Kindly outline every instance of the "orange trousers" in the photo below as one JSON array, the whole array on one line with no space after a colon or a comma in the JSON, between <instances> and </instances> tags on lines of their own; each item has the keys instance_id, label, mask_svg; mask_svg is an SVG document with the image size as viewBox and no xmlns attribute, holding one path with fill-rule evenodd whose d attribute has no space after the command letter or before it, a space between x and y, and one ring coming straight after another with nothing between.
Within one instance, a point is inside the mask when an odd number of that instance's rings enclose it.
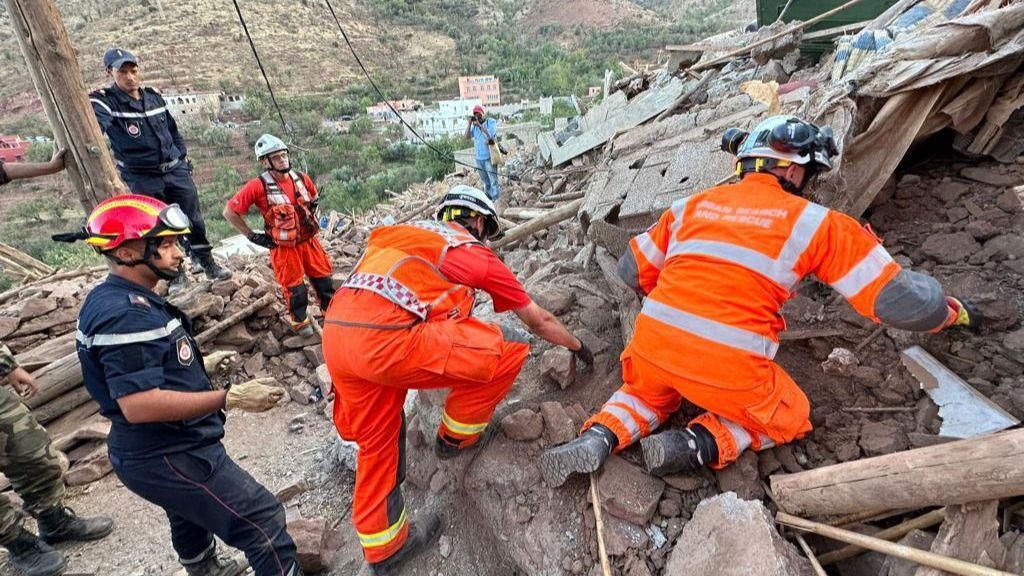
<instances>
[{"instance_id":1,"label":"orange trousers","mask_svg":"<svg viewBox=\"0 0 1024 576\"><path fill-rule=\"evenodd\" d=\"M761 382L732 382L720 387L705 384L670 373L639 355L624 353L622 358L623 386L606 402L601 411L588 420L583 429L599 423L611 429L618 438L618 452L652 432L678 410L683 398L707 411L690 422L704 426L715 437L720 458L713 468L721 468L735 461L746 447L759 450L801 438L813 429L809 419L810 405L805 394L782 368L772 362L768 376Z\"/></svg>"},{"instance_id":2,"label":"orange trousers","mask_svg":"<svg viewBox=\"0 0 1024 576\"><path fill-rule=\"evenodd\" d=\"M308 290L303 277L309 277L322 311L326 309L334 293L331 277L333 271L329 257L316 236L295 246L279 246L270 250L270 259L275 276L282 289L283 296L293 327L297 328L309 322L307 314L308 298Z\"/></svg>"},{"instance_id":3,"label":"orange trousers","mask_svg":"<svg viewBox=\"0 0 1024 576\"><path fill-rule=\"evenodd\" d=\"M343 290L328 311L323 336L323 353L335 389L334 420L340 436L359 445L352 518L367 562L381 562L397 552L408 538L408 527L401 487L405 474L405 423L403 407L409 389L450 388L437 435L466 448L476 442L486 427L496 407L509 390L527 358L529 348L526 343L505 341L499 327L471 318L420 323L410 328L395 330L337 325L337 321L353 320L344 308L359 299L349 300L350 290ZM363 302L372 302L364 291ZM367 317L366 310L354 316Z\"/></svg>"}]
</instances>

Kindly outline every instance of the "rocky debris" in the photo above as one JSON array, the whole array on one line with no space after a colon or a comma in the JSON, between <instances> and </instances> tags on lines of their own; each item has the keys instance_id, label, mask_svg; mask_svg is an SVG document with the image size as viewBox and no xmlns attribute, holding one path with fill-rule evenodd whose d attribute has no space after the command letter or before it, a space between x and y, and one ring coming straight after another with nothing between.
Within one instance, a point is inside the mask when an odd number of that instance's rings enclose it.
<instances>
[{"instance_id":1,"label":"rocky debris","mask_svg":"<svg viewBox=\"0 0 1024 576\"><path fill-rule=\"evenodd\" d=\"M544 430L544 419L542 415L527 408L523 408L503 418L500 424L502 430L506 436L513 440L522 441L531 441L540 438Z\"/></svg>"},{"instance_id":2,"label":"rocky debris","mask_svg":"<svg viewBox=\"0 0 1024 576\"><path fill-rule=\"evenodd\" d=\"M451 536L446 534L440 536L438 541L439 547L439 553L443 559L449 558L453 550L453 540Z\"/></svg>"},{"instance_id":3,"label":"rocky debris","mask_svg":"<svg viewBox=\"0 0 1024 576\"><path fill-rule=\"evenodd\" d=\"M286 503L299 496L310 489L310 483L304 479L299 479L278 490L275 494L275 496L279 502Z\"/></svg>"},{"instance_id":4,"label":"rocky debris","mask_svg":"<svg viewBox=\"0 0 1024 576\"><path fill-rule=\"evenodd\" d=\"M970 187L961 182L947 180L942 182L932 190L932 193L938 197L944 204L950 204L955 202L970 192Z\"/></svg>"},{"instance_id":5,"label":"rocky debris","mask_svg":"<svg viewBox=\"0 0 1024 576\"><path fill-rule=\"evenodd\" d=\"M969 232L939 233L928 237L920 249L925 256L944 264L954 264L965 260L982 248Z\"/></svg>"},{"instance_id":6,"label":"rocky debris","mask_svg":"<svg viewBox=\"0 0 1024 576\"><path fill-rule=\"evenodd\" d=\"M845 377L852 377L859 363L858 359L853 352L845 348L835 348L821 365L823 371L827 374Z\"/></svg>"},{"instance_id":7,"label":"rocky debris","mask_svg":"<svg viewBox=\"0 0 1024 576\"><path fill-rule=\"evenodd\" d=\"M332 550L326 545L329 531L327 521L321 518L311 519L299 519L287 522L287 531L294 541L296 546L296 559L304 573L314 574L322 572L330 567L333 560Z\"/></svg>"},{"instance_id":8,"label":"rocky debris","mask_svg":"<svg viewBox=\"0 0 1024 576\"><path fill-rule=\"evenodd\" d=\"M112 471L112 467L107 451L107 447L104 442L83 458L79 460L65 473L64 478L65 483L69 486L79 486L97 481L107 475Z\"/></svg>"},{"instance_id":9,"label":"rocky debris","mask_svg":"<svg viewBox=\"0 0 1024 576\"><path fill-rule=\"evenodd\" d=\"M765 494L761 482L758 467L758 455L749 450L741 454L738 460L721 470L715 472L720 492L733 492L740 498L744 500L755 500L763 498Z\"/></svg>"},{"instance_id":10,"label":"rocky debris","mask_svg":"<svg viewBox=\"0 0 1024 576\"><path fill-rule=\"evenodd\" d=\"M544 424L544 435L548 445L556 445L563 444L570 441L576 437L576 427L574 426L572 418L568 415L564 406L557 402L550 401L541 403L540 409Z\"/></svg>"},{"instance_id":11,"label":"rocky debris","mask_svg":"<svg viewBox=\"0 0 1024 576\"><path fill-rule=\"evenodd\" d=\"M575 294L566 287L550 285L544 284L530 290L530 294L534 301L542 308L558 316L564 315L570 310L575 300Z\"/></svg>"},{"instance_id":12,"label":"rocky debris","mask_svg":"<svg viewBox=\"0 0 1024 576\"><path fill-rule=\"evenodd\" d=\"M701 502L680 535L664 572L665 576L810 576L814 573L808 560L780 536L768 511L761 502L740 500L735 494L727 492Z\"/></svg>"},{"instance_id":13,"label":"rocky debris","mask_svg":"<svg viewBox=\"0 0 1024 576\"><path fill-rule=\"evenodd\" d=\"M608 457L599 474L599 496L602 507L608 514L638 525L644 525L653 517L665 488L665 482L649 475L641 469L618 456Z\"/></svg>"},{"instance_id":14,"label":"rocky debris","mask_svg":"<svg viewBox=\"0 0 1024 576\"><path fill-rule=\"evenodd\" d=\"M970 180L981 183L999 187L1013 186L1021 183L1021 178L1013 174L1001 173L991 166L973 166L963 168L960 172L961 176Z\"/></svg>"},{"instance_id":15,"label":"rocky debris","mask_svg":"<svg viewBox=\"0 0 1024 576\"><path fill-rule=\"evenodd\" d=\"M897 426L889 423L872 421L866 423L862 426L858 443L866 456L875 456L904 450L909 447L909 440L903 430Z\"/></svg>"},{"instance_id":16,"label":"rocky debris","mask_svg":"<svg viewBox=\"0 0 1024 576\"><path fill-rule=\"evenodd\" d=\"M639 525L611 516L605 519L605 544L607 553L612 556L622 556L630 550L643 550L647 547L649 539L643 527Z\"/></svg>"},{"instance_id":17,"label":"rocky debris","mask_svg":"<svg viewBox=\"0 0 1024 576\"><path fill-rule=\"evenodd\" d=\"M565 389L573 384L575 375L572 369L573 353L567 349L559 346L547 350L540 356L541 374L557 383L561 389Z\"/></svg>"}]
</instances>

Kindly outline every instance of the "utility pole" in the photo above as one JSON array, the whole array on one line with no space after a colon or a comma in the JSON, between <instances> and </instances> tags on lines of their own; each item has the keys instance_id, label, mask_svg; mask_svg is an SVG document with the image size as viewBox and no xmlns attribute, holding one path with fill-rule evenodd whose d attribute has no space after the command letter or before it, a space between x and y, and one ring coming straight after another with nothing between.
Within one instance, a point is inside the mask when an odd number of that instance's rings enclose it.
<instances>
[{"instance_id":1,"label":"utility pole","mask_svg":"<svg viewBox=\"0 0 1024 576\"><path fill-rule=\"evenodd\" d=\"M125 188L118 175L104 137L94 115L73 47L54 0L5 0L19 45L53 131L57 144L67 150L67 170L78 193L81 203L87 214L99 202L113 195L123 192Z\"/></svg>"}]
</instances>

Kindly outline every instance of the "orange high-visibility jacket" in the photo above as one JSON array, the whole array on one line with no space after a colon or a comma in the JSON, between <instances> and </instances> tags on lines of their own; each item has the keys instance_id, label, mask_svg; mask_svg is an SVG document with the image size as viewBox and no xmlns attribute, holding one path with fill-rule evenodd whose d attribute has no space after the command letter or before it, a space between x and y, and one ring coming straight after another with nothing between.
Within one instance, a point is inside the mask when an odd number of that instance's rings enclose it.
<instances>
[{"instance_id":1,"label":"orange high-visibility jacket","mask_svg":"<svg viewBox=\"0 0 1024 576\"><path fill-rule=\"evenodd\" d=\"M458 225L435 221L417 221L406 224L378 227L371 233L366 251L345 283L346 287L371 291L416 316L414 322L469 317L475 300L475 291L470 287L449 281L439 270L449 248L480 242Z\"/></svg>"},{"instance_id":2,"label":"orange high-visibility jacket","mask_svg":"<svg viewBox=\"0 0 1024 576\"><path fill-rule=\"evenodd\" d=\"M268 170L259 176L263 183L269 210L265 216L266 233L272 237L278 246L294 246L316 235L319 230L319 225L311 205L314 198L305 185L302 177L294 171L290 171L288 175L293 181L295 193L295 205L279 186Z\"/></svg>"},{"instance_id":3,"label":"orange high-visibility jacket","mask_svg":"<svg viewBox=\"0 0 1024 576\"><path fill-rule=\"evenodd\" d=\"M755 173L746 175L740 183L717 187L675 202L647 232L632 239L629 247L636 261L640 288L648 295L636 321L634 337L622 355L637 354L672 373L710 385L731 389L749 389L763 384L778 346L778 333L786 328L779 311L801 279L812 273L844 295L858 312L878 322L873 305L882 288L901 270L871 231L860 226L854 219L784 191L772 174Z\"/></svg>"}]
</instances>

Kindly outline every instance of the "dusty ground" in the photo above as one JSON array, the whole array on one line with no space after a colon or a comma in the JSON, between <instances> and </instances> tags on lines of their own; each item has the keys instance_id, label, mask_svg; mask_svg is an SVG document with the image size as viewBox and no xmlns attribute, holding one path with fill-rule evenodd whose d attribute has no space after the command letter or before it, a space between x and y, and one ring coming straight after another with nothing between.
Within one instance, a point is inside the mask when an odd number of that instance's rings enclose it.
<instances>
[{"instance_id":1,"label":"dusty ground","mask_svg":"<svg viewBox=\"0 0 1024 576\"><path fill-rule=\"evenodd\" d=\"M178 566L169 539L166 518L160 509L136 496L123 487L113 473L93 484L69 490L67 504L83 516L103 514L112 516L117 524L111 536L99 542L59 546L69 559L68 574L152 576L171 574ZM296 480L316 463L321 447L336 434L332 425L313 411L311 407L291 402L264 414L232 413L227 421L225 443L229 453L244 468L271 490L276 490ZM334 518L349 508L350 492L326 484L321 489L303 495L299 500L303 516ZM303 413L307 414L305 430L299 434L288 432L291 420ZM3 562L0 573L6 576L16 574Z\"/></svg>"}]
</instances>

